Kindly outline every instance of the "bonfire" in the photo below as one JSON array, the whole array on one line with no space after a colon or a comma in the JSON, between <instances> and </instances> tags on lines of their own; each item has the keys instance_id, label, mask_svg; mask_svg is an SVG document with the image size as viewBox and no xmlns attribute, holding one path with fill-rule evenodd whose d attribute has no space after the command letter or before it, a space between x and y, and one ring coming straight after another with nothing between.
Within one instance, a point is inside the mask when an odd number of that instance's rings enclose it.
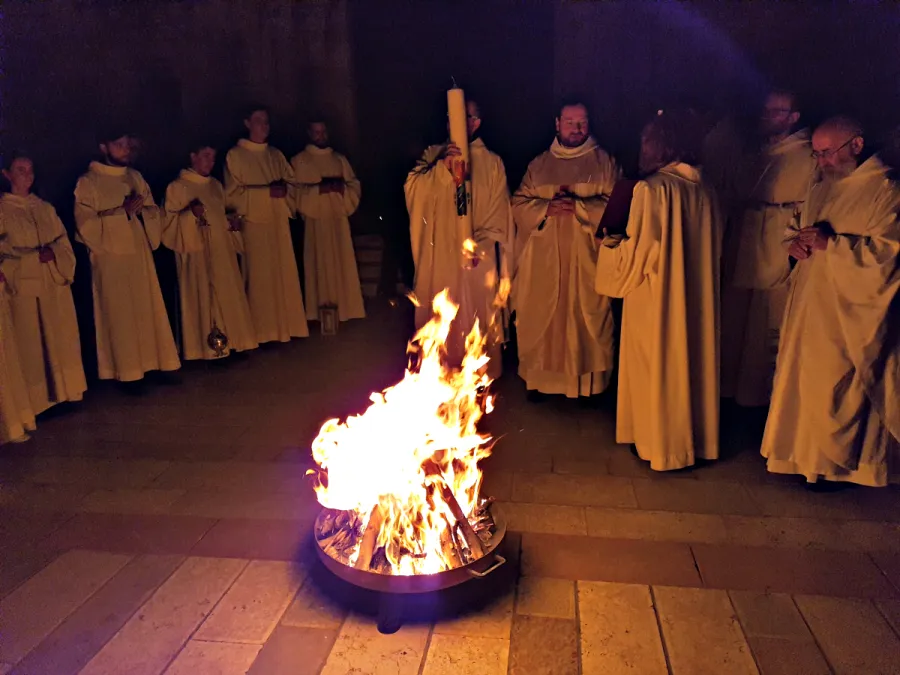
<instances>
[{"instance_id":1,"label":"bonfire","mask_svg":"<svg viewBox=\"0 0 900 675\"><path fill-rule=\"evenodd\" d=\"M477 429L480 418L492 411L485 345L493 324L482 334L477 322L465 340L465 353L460 367L447 366L445 345L458 309L445 290L432 299L433 318L417 332L408 346L409 364L400 383L370 396L371 405L361 414L325 422L311 448L318 470L314 470L316 496L326 511L317 521L315 534L319 546L332 558L348 566L374 573L405 576L436 573L466 566L482 557L496 527L490 509L492 500L481 496L482 478L479 462L490 455L492 438ZM499 309L505 302L509 283L503 282L495 306Z\"/></svg>"}]
</instances>

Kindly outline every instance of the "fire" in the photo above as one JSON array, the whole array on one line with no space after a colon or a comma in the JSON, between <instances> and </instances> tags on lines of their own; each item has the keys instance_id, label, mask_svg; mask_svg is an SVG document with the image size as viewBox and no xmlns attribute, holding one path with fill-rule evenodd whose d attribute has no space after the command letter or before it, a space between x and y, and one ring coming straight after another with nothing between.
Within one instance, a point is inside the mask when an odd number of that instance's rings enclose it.
<instances>
[{"instance_id":1,"label":"fire","mask_svg":"<svg viewBox=\"0 0 900 675\"><path fill-rule=\"evenodd\" d=\"M315 488L319 503L336 512L330 515L330 541L341 541L347 564L368 570L373 554L380 557L380 570L397 575L430 574L457 567L480 557L481 551L473 526L490 518L480 497L482 474L477 463L490 455L491 437L476 430L479 420L493 409L492 397L486 393L491 382L484 370L488 360L485 350L486 339L477 323L466 339L465 355L459 370L444 365L445 344L458 309L445 290L433 298L433 318L417 332L409 346L411 361L400 383L370 396L371 403L364 413L350 417L344 422L334 419L325 422L312 445L313 458L319 466ZM500 289L508 293L508 283Z\"/></svg>"}]
</instances>

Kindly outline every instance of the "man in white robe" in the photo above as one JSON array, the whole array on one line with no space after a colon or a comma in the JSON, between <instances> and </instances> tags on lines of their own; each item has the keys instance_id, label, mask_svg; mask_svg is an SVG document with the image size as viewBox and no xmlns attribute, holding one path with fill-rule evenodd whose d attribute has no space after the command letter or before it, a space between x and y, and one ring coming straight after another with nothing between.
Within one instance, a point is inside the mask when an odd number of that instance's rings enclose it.
<instances>
[{"instance_id":1,"label":"man in white robe","mask_svg":"<svg viewBox=\"0 0 900 675\"><path fill-rule=\"evenodd\" d=\"M465 351L465 338L477 319L482 335L488 334L486 350L489 357L488 374L495 379L502 371L501 345L504 339L501 314L494 305L502 279L509 279L509 262L512 245L512 221L505 167L500 157L489 150L477 134L481 125L480 109L475 101L466 102L471 169L473 237L476 248L472 255L464 253L464 241L458 225L455 182L448 166L452 158L460 156L460 149L450 142L429 147L406 180L405 189L415 270L414 292L420 304L416 309L416 329L431 319L431 300L446 287L459 309L447 342L448 360L454 366L460 365Z\"/></svg>"},{"instance_id":2,"label":"man in white robe","mask_svg":"<svg viewBox=\"0 0 900 675\"><path fill-rule=\"evenodd\" d=\"M719 388L718 383L718 349L719 267L721 248L721 219L713 191L702 182L696 163L697 151L690 133L692 116L666 113L644 128L641 144L641 171L648 176L636 185L626 231L604 235L596 269L596 291L604 295L624 298L619 367L616 442L633 444L635 454L658 472L689 467L699 460L718 459Z\"/></svg>"},{"instance_id":3,"label":"man in white robe","mask_svg":"<svg viewBox=\"0 0 900 675\"><path fill-rule=\"evenodd\" d=\"M561 106L556 122L556 137L550 149L531 162L521 185L512 198L512 209L517 228L516 241L517 266L513 286L513 309L516 315L519 358L519 374L525 381L531 400L538 399L535 393L564 395L571 398L586 397L600 393L609 385L614 365L614 321L609 298L597 294L593 289L597 258L597 247L594 235L620 171L614 160L601 148L590 134L587 107L574 100Z\"/></svg>"},{"instance_id":4,"label":"man in white robe","mask_svg":"<svg viewBox=\"0 0 900 675\"><path fill-rule=\"evenodd\" d=\"M178 178L168 186L165 201L166 216L162 232L162 243L176 253L179 284L182 325L182 351L185 359L217 359L234 351L240 352L257 348L256 335L237 259L238 251L241 247L241 236L236 217L230 223L226 214L224 189L221 183L210 175L215 163L216 151L208 145L198 144L190 154L191 168L183 170ZM215 329L227 337L227 348L216 351L208 342Z\"/></svg>"},{"instance_id":5,"label":"man in white robe","mask_svg":"<svg viewBox=\"0 0 900 675\"><path fill-rule=\"evenodd\" d=\"M290 161L294 176L293 198L294 207L304 220L304 248L305 304L309 321L318 319L319 308L324 305L336 305L340 322L365 317L365 313L352 237L348 218L356 211L360 201L361 187L347 159L330 147L327 126L321 121L309 123L308 132L310 143Z\"/></svg>"},{"instance_id":6,"label":"man in white robe","mask_svg":"<svg viewBox=\"0 0 900 675\"><path fill-rule=\"evenodd\" d=\"M160 212L145 181L140 173L130 167L134 148L131 136L110 134L111 138L99 145L105 161L92 161L87 172L79 179L75 189L75 217L79 241L86 245L90 253L99 374L100 379L115 379L125 383L139 381L150 371L173 371L181 367L161 292L152 253L160 245L161 223Z\"/></svg>"},{"instance_id":7,"label":"man in white robe","mask_svg":"<svg viewBox=\"0 0 900 675\"><path fill-rule=\"evenodd\" d=\"M802 475L810 485L823 481L844 481L870 486L883 486L898 480L900 453L900 315L896 312L900 299L900 187L887 177L887 167L876 155L861 163L864 141L859 124L847 118L831 118L816 129L811 140L822 178L811 188L800 224L790 229L786 241L790 255L798 260L792 273L777 362L773 394L761 450L770 472ZM835 484L824 483L812 489L827 489Z\"/></svg>"},{"instance_id":8,"label":"man in white robe","mask_svg":"<svg viewBox=\"0 0 900 675\"><path fill-rule=\"evenodd\" d=\"M248 300L256 331L256 338L260 344L274 341L287 342L293 337L305 337L309 335L296 260L292 243L289 221L288 187L293 181L293 172L283 154L267 143L270 130L269 115L264 108L250 110L245 122L249 138L243 139L227 153L225 177L226 202L240 217L245 250L243 261Z\"/></svg>"},{"instance_id":9,"label":"man in white robe","mask_svg":"<svg viewBox=\"0 0 900 675\"><path fill-rule=\"evenodd\" d=\"M28 441L30 437L27 432L35 430L35 415L32 408L28 390L22 371L10 306L11 292L3 271L6 262L14 257L8 236L3 230L4 223L0 218L0 445L7 443L20 443Z\"/></svg>"},{"instance_id":10,"label":"man in white robe","mask_svg":"<svg viewBox=\"0 0 900 675\"><path fill-rule=\"evenodd\" d=\"M10 301L22 371L27 383L33 413L39 414L59 402L80 401L87 387L82 363L80 338L71 287L75 271L75 256L68 236L54 208L31 192L34 179L33 163L28 157L15 157L3 171L11 190L0 198L0 217L14 255L0 264L13 291Z\"/></svg>"},{"instance_id":11,"label":"man in white robe","mask_svg":"<svg viewBox=\"0 0 900 675\"><path fill-rule=\"evenodd\" d=\"M815 166L807 130L793 131L800 117L793 94L776 90L768 96L760 123L766 142L757 154L745 158L743 209L737 214L725 245L722 315L722 396L735 399L741 406L765 406L769 403L779 335L788 290L787 283L790 272L789 257L782 244L785 228L799 215L814 177Z\"/></svg>"}]
</instances>

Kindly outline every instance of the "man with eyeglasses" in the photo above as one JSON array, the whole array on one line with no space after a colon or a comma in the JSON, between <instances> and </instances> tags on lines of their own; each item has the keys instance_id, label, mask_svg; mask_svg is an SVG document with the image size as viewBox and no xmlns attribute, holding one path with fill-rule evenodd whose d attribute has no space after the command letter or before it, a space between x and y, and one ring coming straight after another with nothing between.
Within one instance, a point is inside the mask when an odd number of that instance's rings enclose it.
<instances>
[{"instance_id":1,"label":"man with eyeglasses","mask_svg":"<svg viewBox=\"0 0 900 675\"><path fill-rule=\"evenodd\" d=\"M897 310L900 299L900 187L887 177L888 168L877 155L861 162L865 143L859 123L840 116L823 123L812 136L812 147L822 178L812 187L800 223L790 228L786 242L791 256L799 260L792 274L782 332L772 401L761 450L770 472L802 475L814 489L832 489L836 483L816 483L820 480L849 482L878 487L897 481L900 468L900 320Z\"/></svg>"},{"instance_id":2,"label":"man with eyeglasses","mask_svg":"<svg viewBox=\"0 0 900 675\"><path fill-rule=\"evenodd\" d=\"M499 288L500 277L508 267L503 258L512 256L512 220L509 204L509 194L504 164L499 156L489 150L479 135L482 122L479 104L469 99L466 103L471 171L473 236L476 246L469 263L463 264L464 240L457 224L456 184L450 170L454 159L460 157L461 149L450 141L429 147L406 179L405 190L415 271L414 292L420 304L416 309L416 329L420 328L432 317L431 300L446 287L459 309L447 342L447 354L450 365L459 366L465 353L465 339L477 320L482 334L489 333L486 348L489 357L488 372L492 378L499 377L502 369L501 346L504 337L501 322L490 323L495 314L493 305Z\"/></svg>"},{"instance_id":3,"label":"man with eyeglasses","mask_svg":"<svg viewBox=\"0 0 900 675\"><path fill-rule=\"evenodd\" d=\"M543 394L564 395L571 398L586 397L601 393L608 386L614 366L614 322L609 298L597 294L593 289L597 260L597 246L594 235L621 170L590 134L587 108L580 100L571 99L561 104L556 121L556 136L550 148L531 162L521 185L512 198L513 213L517 227L516 249L518 258L513 290L519 353L519 375L524 379L530 400L540 400Z\"/></svg>"},{"instance_id":4,"label":"man with eyeglasses","mask_svg":"<svg viewBox=\"0 0 900 675\"><path fill-rule=\"evenodd\" d=\"M766 406L770 398L781 323L788 291L787 281L790 273L789 257L782 244L785 229L802 209L815 173L815 160L811 157L810 135L807 129L796 130L800 115L794 94L786 91L772 91L767 98L760 121L761 149L747 164L747 170L741 182L743 194L739 211L733 214L724 250L723 271L724 277L722 311L722 396L735 399L740 406Z\"/></svg>"}]
</instances>

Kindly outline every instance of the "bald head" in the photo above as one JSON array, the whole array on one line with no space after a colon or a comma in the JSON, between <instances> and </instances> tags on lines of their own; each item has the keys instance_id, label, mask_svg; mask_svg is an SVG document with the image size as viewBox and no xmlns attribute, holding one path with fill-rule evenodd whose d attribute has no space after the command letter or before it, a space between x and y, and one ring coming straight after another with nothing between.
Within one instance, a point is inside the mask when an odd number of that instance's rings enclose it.
<instances>
[{"instance_id":1,"label":"bald head","mask_svg":"<svg viewBox=\"0 0 900 675\"><path fill-rule=\"evenodd\" d=\"M816 129L816 134L820 131L830 133L841 133L848 136L863 136L863 129L860 123L853 118L846 116L836 116L823 121Z\"/></svg>"},{"instance_id":2,"label":"bald head","mask_svg":"<svg viewBox=\"0 0 900 675\"><path fill-rule=\"evenodd\" d=\"M821 123L813 133L812 142L813 154L817 160L819 168L825 177L838 178L848 175L858 166L860 157L864 146L863 131L861 125L855 120L846 116L835 116Z\"/></svg>"}]
</instances>

